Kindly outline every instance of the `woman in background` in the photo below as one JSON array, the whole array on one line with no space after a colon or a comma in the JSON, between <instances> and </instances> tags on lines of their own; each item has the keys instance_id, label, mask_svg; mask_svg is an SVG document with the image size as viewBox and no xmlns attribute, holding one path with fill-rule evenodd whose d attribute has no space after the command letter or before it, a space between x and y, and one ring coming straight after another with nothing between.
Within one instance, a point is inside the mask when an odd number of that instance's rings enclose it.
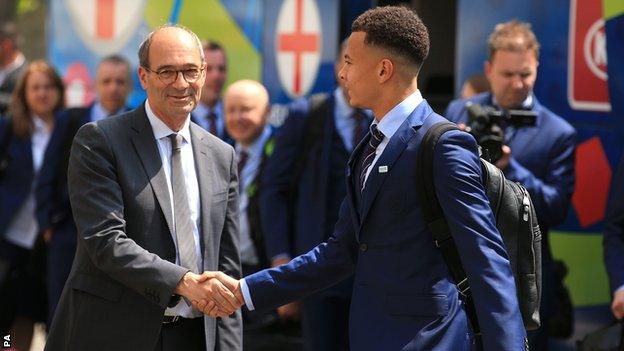
<instances>
[{"instance_id":1,"label":"woman in background","mask_svg":"<svg viewBox=\"0 0 624 351\"><path fill-rule=\"evenodd\" d=\"M19 80L13 93L9 109L9 118L0 120L0 299L0 327L1 335L12 335L12 347L21 350L29 350L35 322L46 320L46 306L44 277L45 269L44 247L36 219L36 211L37 205L34 192L39 172L50 158L48 145L60 112L64 106L64 87L61 79L55 70L45 61L34 61L28 66Z\"/></svg>"}]
</instances>

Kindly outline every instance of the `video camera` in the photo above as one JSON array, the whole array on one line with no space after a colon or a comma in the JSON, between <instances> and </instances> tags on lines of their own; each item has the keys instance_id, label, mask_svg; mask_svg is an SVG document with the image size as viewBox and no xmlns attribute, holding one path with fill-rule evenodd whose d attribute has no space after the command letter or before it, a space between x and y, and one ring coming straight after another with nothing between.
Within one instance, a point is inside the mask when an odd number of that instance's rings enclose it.
<instances>
[{"instance_id":1,"label":"video camera","mask_svg":"<svg viewBox=\"0 0 624 351\"><path fill-rule=\"evenodd\" d=\"M478 143L481 147L484 158L493 163L500 159L502 155L502 147L505 141L505 137L504 132L505 126L512 126L519 128L535 125L536 113L532 111L522 110L498 110L492 107L468 102L466 106L468 113L467 131L473 135Z\"/></svg>"}]
</instances>

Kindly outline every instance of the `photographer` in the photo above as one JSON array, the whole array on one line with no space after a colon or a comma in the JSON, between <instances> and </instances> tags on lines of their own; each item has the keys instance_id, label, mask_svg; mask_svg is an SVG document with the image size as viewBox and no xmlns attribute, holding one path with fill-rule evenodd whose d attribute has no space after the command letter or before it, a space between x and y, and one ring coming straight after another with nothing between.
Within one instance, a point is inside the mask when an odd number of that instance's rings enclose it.
<instances>
[{"instance_id":1,"label":"photographer","mask_svg":"<svg viewBox=\"0 0 624 351\"><path fill-rule=\"evenodd\" d=\"M502 144L500 157L493 162L502 170L508 179L519 182L528 189L536 209L543 237L542 242L542 291L540 312L542 325L537 331L528 333L532 350L546 350L548 346L547 326L553 303L553 291L552 258L548 235L548 229L561 223L566 217L574 187L574 158L576 142L576 131L566 121L541 105L533 94L533 89L536 78L539 53L539 45L529 25L515 20L497 25L488 40L489 58L484 64L484 70L491 87L492 92L477 95L468 100L458 100L451 102L445 115L451 121L462 124L470 125L468 110L469 104L487 106L504 112L511 110L528 110L534 112L535 124L528 126L518 126L509 122L507 118L500 118L498 126L502 132Z\"/></svg>"}]
</instances>

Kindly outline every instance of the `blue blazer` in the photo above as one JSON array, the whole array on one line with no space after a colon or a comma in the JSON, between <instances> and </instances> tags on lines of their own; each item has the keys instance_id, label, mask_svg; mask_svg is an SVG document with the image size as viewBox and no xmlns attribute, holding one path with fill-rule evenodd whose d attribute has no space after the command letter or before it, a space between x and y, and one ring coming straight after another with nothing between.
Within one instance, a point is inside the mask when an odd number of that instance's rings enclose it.
<instances>
[{"instance_id":1,"label":"blue blazer","mask_svg":"<svg viewBox=\"0 0 624 351\"><path fill-rule=\"evenodd\" d=\"M30 135L24 138L13 136L8 146L7 151L9 158L9 163L4 175L0 182L0 236L4 234L15 215L30 193L33 183L37 181L34 171L32 153L32 143ZM58 126L59 122L62 118L62 114L56 114L55 119L55 126L51 138L44 155L44 160L41 168L40 173L51 167L51 163L54 158L53 152L50 146L53 139L59 131ZM8 124L6 119L0 119L0 138L5 135ZM43 205L37 201L37 207ZM35 189L38 184L34 183Z\"/></svg>"},{"instance_id":2,"label":"blue blazer","mask_svg":"<svg viewBox=\"0 0 624 351\"><path fill-rule=\"evenodd\" d=\"M236 142L235 141L229 134L226 129L225 126L225 121L223 130L222 135L217 135L217 137L232 146L234 146ZM203 126L203 123L199 123L199 118L201 118L194 113L191 113L191 121L199 125L199 126Z\"/></svg>"},{"instance_id":3,"label":"blue blazer","mask_svg":"<svg viewBox=\"0 0 624 351\"><path fill-rule=\"evenodd\" d=\"M42 168L36 190L38 204L37 217L40 228L45 229L54 229L54 240L64 239L75 243L77 234L70 204L67 185L67 172L66 168L68 163L71 145L74 135L81 126L90 122L92 106L68 109L56 121L55 132L51 138L48 147L51 151L50 160L47 167Z\"/></svg>"},{"instance_id":4,"label":"blue blazer","mask_svg":"<svg viewBox=\"0 0 624 351\"><path fill-rule=\"evenodd\" d=\"M509 144L512 151L512 157L509 167L503 172L508 179L519 182L529 191L532 201L535 206L538 219L543 235L547 234L549 228L558 225L566 218L574 188L575 178L574 167L575 163L576 131L571 125L539 103L538 99L533 95L533 105L531 109L537 113L536 126L518 128ZM492 95L488 93L482 93L468 100L454 100L449 106L445 115L449 120L458 123L466 123L468 116L465 106L467 101L479 104L492 105Z\"/></svg>"},{"instance_id":5,"label":"blue blazer","mask_svg":"<svg viewBox=\"0 0 624 351\"><path fill-rule=\"evenodd\" d=\"M464 350L477 349L459 294L440 252L434 245L432 235L422 218L420 198L416 186L416 163L422 138L431 125L444 120L424 101L409 116L392 138L370 174L359 207L355 196L357 175L353 174L354 165L368 141L370 134L358 146L351 157L347 174L347 197L341 206L339 219L329 240L285 265L256 273L245 278L255 308L271 308L306 296L354 275L354 283L350 313L350 345L353 350ZM470 282L483 335L482 341L486 350L524 350L526 335L518 307L515 285L505 249L497 229L482 185L480 163L474 138L464 132L452 131L444 134L436 150L433 164L436 192L447 218ZM386 173L377 172L380 165L389 167Z\"/></svg>"},{"instance_id":6,"label":"blue blazer","mask_svg":"<svg viewBox=\"0 0 624 351\"><path fill-rule=\"evenodd\" d=\"M618 169L613 179L610 192L609 200L605 222L603 230L604 234L604 239L603 243L604 249L604 258L606 267L610 280L611 287L613 292L624 285L624 157L621 158Z\"/></svg>"},{"instance_id":7,"label":"blue blazer","mask_svg":"<svg viewBox=\"0 0 624 351\"><path fill-rule=\"evenodd\" d=\"M322 138L312 146L296 185L297 196L291 205L290 200L291 183L293 179L298 158L301 157L303 141L307 132L306 128L310 110L310 102L304 99L295 101L290 107L289 116L276 134L275 151L267 163L262 179L263 190L260 201L260 205L264 233L266 238L268 258L285 253L292 257L308 251L328 238L332 231L332 226L336 219L340 204L345 195L344 177L340 177L338 181L333 183L330 173L335 165L346 168L347 155L342 162L335 159L341 156L334 152L337 148L344 147L342 139L334 137L336 132L334 111L335 101L334 95L330 93L320 108L327 111L323 127ZM345 156L350 152L345 150Z\"/></svg>"}]
</instances>

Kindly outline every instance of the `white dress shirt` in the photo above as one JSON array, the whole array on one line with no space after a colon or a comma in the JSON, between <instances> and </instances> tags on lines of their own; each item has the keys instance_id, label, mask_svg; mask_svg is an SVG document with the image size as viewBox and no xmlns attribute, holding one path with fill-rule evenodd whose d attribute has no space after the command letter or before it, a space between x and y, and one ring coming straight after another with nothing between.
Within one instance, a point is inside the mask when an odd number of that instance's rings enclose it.
<instances>
[{"instance_id":1,"label":"white dress shirt","mask_svg":"<svg viewBox=\"0 0 624 351\"><path fill-rule=\"evenodd\" d=\"M6 240L18 246L28 249L32 249L36 240L39 230L35 214L36 208L36 203L34 191L38 175L43 163L46 149L53 131L48 130L46 123L37 116L32 116L34 127L31 137L32 153L34 177L29 194L26 199L9 225L7 230L4 235Z\"/></svg>"},{"instance_id":2,"label":"white dress shirt","mask_svg":"<svg viewBox=\"0 0 624 351\"><path fill-rule=\"evenodd\" d=\"M198 272L203 272L203 257L201 250L199 233L200 223L200 208L199 189L195 165L189 125L190 125L190 116L188 116L182 128L178 133L183 137L184 141L181 150L181 160L184 176L194 238L198 265ZM171 142L168 136L175 132L168 127L164 122L157 117L151 109L148 100L145 104L146 112L156 140L160 157L166 177L172 212L172 217L174 221L173 228L175 228L175 208L173 202L171 178L171 163L172 149ZM177 315L188 318L199 317L203 315L198 311L189 306L181 299L179 303L173 308L169 308L165 311L165 315ZM176 247L176 264L180 265L180 260L176 237L173 235L173 240Z\"/></svg>"}]
</instances>

